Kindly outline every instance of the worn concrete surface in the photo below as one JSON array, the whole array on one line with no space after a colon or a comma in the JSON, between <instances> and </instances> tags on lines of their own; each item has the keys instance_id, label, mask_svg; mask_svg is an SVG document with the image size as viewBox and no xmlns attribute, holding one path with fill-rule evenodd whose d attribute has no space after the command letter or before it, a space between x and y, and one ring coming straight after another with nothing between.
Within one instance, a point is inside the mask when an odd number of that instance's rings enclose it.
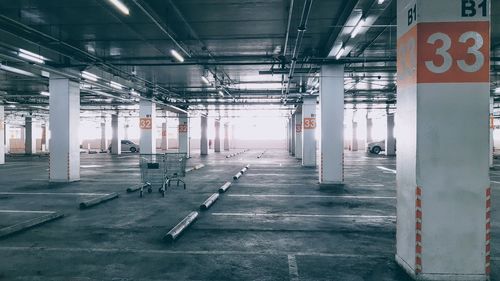
<instances>
[{"instance_id":1,"label":"worn concrete surface","mask_svg":"<svg viewBox=\"0 0 500 281\"><path fill-rule=\"evenodd\" d=\"M410 280L394 263L395 241L395 175L391 170L395 169L395 158L368 155L362 152L346 152L345 178L347 185L341 188L318 188L316 169L302 168L299 162L281 150L269 150L259 159L262 150L252 150L227 160L225 152L201 158L195 151L187 167L202 163L206 167L186 174L187 190L174 188L167 191L167 196L163 198L155 191L140 199L137 193L125 193L126 188L139 183L138 155L111 156L106 154L82 155L82 181L69 184L48 184L48 159L44 157L13 156L7 159L8 163L0 168L0 228L33 218L41 214L17 211L59 211L65 214L64 218L0 240L0 280L294 280L399 280ZM250 170L225 193L220 198L210 210L202 212L200 218L174 243L163 242L161 238L187 214L193 210L247 164L251 164ZM119 192L121 197L86 210L78 210L78 203L111 192ZM497 257L500 249L496 239L500 232L497 222L498 214L494 198L500 183L493 182L493 257ZM498 280L499 271L495 258L493 264L493 280ZM500 172L492 171L492 181L500 180Z\"/></svg>"}]
</instances>

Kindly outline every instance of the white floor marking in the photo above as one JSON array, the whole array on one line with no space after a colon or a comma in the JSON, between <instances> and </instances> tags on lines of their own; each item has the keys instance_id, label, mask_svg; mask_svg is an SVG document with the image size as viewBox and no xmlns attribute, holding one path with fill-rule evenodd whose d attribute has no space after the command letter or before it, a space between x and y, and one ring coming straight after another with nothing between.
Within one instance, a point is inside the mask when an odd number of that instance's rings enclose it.
<instances>
[{"instance_id":1,"label":"white floor marking","mask_svg":"<svg viewBox=\"0 0 500 281\"><path fill-rule=\"evenodd\" d=\"M0 213L34 213L49 214L54 213L56 212L50 211L39 211L23 210L0 210Z\"/></svg>"},{"instance_id":2,"label":"white floor marking","mask_svg":"<svg viewBox=\"0 0 500 281\"><path fill-rule=\"evenodd\" d=\"M109 195L106 193L45 193L39 192L35 193L25 192L0 192L0 195L42 195L61 196L100 196Z\"/></svg>"},{"instance_id":3,"label":"white floor marking","mask_svg":"<svg viewBox=\"0 0 500 281\"><path fill-rule=\"evenodd\" d=\"M296 257L293 255L289 254L288 256L288 260L289 272L290 281L299 281L298 267L297 266Z\"/></svg>"},{"instance_id":4,"label":"white floor marking","mask_svg":"<svg viewBox=\"0 0 500 281\"><path fill-rule=\"evenodd\" d=\"M498 181L490 181L490 182L498 184L500 184L500 182Z\"/></svg>"},{"instance_id":5,"label":"white floor marking","mask_svg":"<svg viewBox=\"0 0 500 281\"><path fill-rule=\"evenodd\" d=\"M395 174L396 174L396 170L387 168L382 166L376 166L378 169L389 172Z\"/></svg>"},{"instance_id":6,"label":"white floor marking","mask_svg":"<svg viewBox=\"0 0 500 281\"><path fill-rule=\"evenodd\" d=\"M353 187L383 187L386 185L382 184L364 184L360 185L353 185Z\"/></svg>"},{"instance_id":7,"label":"white floor marking","mask_svg":"<svg viewBox=\"0 0 500 281\"><path fill-rule=\"evenodd\" d=\"M99 165L82 165L79 167L84 168L98 168L103 167L105 166Z\"/></svg>"},{"instance_id":8,"label":"white floor marking","mask_svg":"<svg viewBox=\"0 0 500 281\"><path fill-rule=\"evenodd\" d=\"M72 248L50 247L9 246L4 247L0 247L0 250L5 251L46 251L54 252L95 253L127 253L150 254L158 254L162 255L166 254L181 255L275 255L273 256L279 255L310 256L328 257L347 258L393 258L393 253L380 253L376 255L358 254L329 253L321 252L292 252L268 250L266 251L210 251L212 250L188 251L162 250L143 249L121 248Z\"/></svg>"},{"instance_id":9,"label":"white floor marking","mask_svg":"<svg viewBox=\"0 0 500 281\"><path fill-rule=\"evenodd\" d=\"M362 196L340 195L298 195L276 194L230 194L227 196L232 197L266 197L289 198L327 198L350 199L396 199L396 197L382 196Z\"/></svg>"},{"instance_id":10,"label":"white floor marking","mask_svg":"<svg viewBox=\"0 0 500 281\"><path fill-rule=\"evenodd\" d=\"M217 216L235 216L256 217L260 216L265 217L313 217L336 218L347 218L354 219L358 218L363 219L377 219L390 218L395 220L396 216L380 215L336 215L314 214L288 214L280 213L282 214L274 213L212 213L212 215Z\"/></svg>"}]
</instances>

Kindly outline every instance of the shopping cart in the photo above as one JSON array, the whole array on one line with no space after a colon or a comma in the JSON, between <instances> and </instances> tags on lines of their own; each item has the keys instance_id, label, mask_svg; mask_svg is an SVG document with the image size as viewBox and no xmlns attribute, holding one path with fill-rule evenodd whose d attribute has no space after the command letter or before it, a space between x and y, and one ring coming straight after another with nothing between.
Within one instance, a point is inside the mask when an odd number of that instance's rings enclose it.
<instances>
[{"instance_id":1,"label":"shopping cart","mask_svg":"<svg viewBox=\"0 0 500 281\"><path fill-rule=\"evenodd\" d=\"M144 188L147 188L148 193L151 193L154 187L158 186L158 190L164 197L168 186L170 187L172 180L176 182L178 187L182 183L185 190L186 188L186 184L182 179L185 175L187 153L166 153L164 154L140 154L140 161L141 179L142 183L140 191L140 196L142 197L144 193Z\"/></svg>"}]
</instances>

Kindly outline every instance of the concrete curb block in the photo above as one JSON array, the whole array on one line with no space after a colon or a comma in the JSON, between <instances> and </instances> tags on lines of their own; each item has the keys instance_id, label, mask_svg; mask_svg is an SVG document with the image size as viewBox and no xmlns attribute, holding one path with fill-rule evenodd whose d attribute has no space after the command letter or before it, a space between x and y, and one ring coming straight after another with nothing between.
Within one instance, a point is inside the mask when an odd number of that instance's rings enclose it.
<instances>
[{"instance_id":1,"label":"concrete curb block","mask_svg":"<svg viewBox=\"0 0 500 281\"><path fill-rule=\"evenodd\" d=\"M233 180L237 180L242 176L242 172L241 171L239 172L235 175L233 176Z\"/></svg>"},{"instance_id":2,"label":"concrete curb block","mask_svg":"<svg viewBox=\"0 0 500 281\"><path fill-rule=\"evenodd\" d=\"M127 193L131 193L137 191L141 189L142 185L140 185L136 186L130 187L126 189Z\"/></svg>"},{"instance_id":3,"label":"concrete curb block","mask_svg":"<svg viewBox=\"0 0 500 281\"><path fill-rule=\"evenodd\" d=\"M245 149L245 150L235 153L230 154L225 157L228 158L234 157L241 154L246 152L250 150L249 149Z\"/></svg>"},{"instance_id":4,"label":"concrete curb block","mask_svg":"<svg viewBox=\"0 0 500 281\"><path fill-rule=\"evenodd\" d=\"M39 217L23 222L7 227L0 229L0 238L3 238L14 234L43 224L60 218L64 217L64 214L58 212L54 212L54 213L49 214Z\"/></svg>"},{"instance_id":5,"label":"concrete curb block","mask_svg":"<svg viewBox=\"0 0 500 281\"><path fill-rule=\"evenodd\" d=\"M219 193L223 193L225 192L231 187L232 183L230 182L226 182L224 185L219 188Z\"/></svg>"},{"instance_id":6,"label":"concrete curb block","mask_svg":"<svg viewBox=\"0 0 500 281\"><path fill-rule=\"evenodd\" d=\"M216 201L219 197L219 193L213 193L201 206L200 204L200 209L203 210L208 210Z\"/></svg>"},{"instance_id":7,"label":"concrete curb block","mask_svg":"<svg viewBox=\"0 0 500 281\"><path fill-rule=\"evenodd\" d=\"M198 170L206 166L203 164L198 164L193 167L186 169L186 173L189 172L196 170Z\"/></svg>"},{"instance_id":8,"label":"concrete curb block","mask_svg":"<svg viewBox=\"0 0 500 281\"><path fill-rule=\"evenodd\" d=\"M103 203L117 198L120 196L116 193L110 193L110 194L97 198L90 200L82 202L79 205L80 209L84 209L92 207L101 203Z\"/></svg>"},{"instance_id":9,"label":"concrete curb block","mask_svg":"<svg viewBox=\"0 0 500 281\"><path fill-rule=\"evenodd\" d=\"M266 150L265 150L258 156L256 157L259 159L263 157L263 156L266 152Z\"/></svg>"},{"instance_id":10,"label":"concrete curb block","mask_svg":"<svg viewBox=\"0 0 500 281\"><path fill-rule=\"evenodd\" d=\"M176 240L183 231L190 225L194 222L199 215L199 213L195 211L193 211L180 222L166 234L163 238L164 240L172 242Z\"/></svg>"}]
</instances>

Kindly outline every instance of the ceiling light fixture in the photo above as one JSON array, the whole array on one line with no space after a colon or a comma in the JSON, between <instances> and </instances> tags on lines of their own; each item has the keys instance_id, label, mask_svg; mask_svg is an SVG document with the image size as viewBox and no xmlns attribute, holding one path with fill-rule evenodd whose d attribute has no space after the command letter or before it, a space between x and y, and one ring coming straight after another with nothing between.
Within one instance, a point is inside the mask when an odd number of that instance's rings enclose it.
<instances>
[{"instance_id":1,"label":"ceiling light fixture","mask_svg":"<svg viewBox=\"0 0 500 281\"><path fill-rule=\"evenodd\" d=\"M123 85L120 84L113 81L111 81L110 84L111 87L115 89L121 90L123 89Z\"/></svg>"},{"instance_id":2,"label":"ceiling light fixture","mask_svg":"<svg viewBox=\"0 0 500 281\"><path fill-rule=\"evenodd\" d=\"M378 4L380 4L384 3L385 0L378 0Z\"/></svg>"},{"instance_id":3,"label":"ceiling light fixture","mask_svg":"<svg viewBox=\"0 0 500 281\"><path fill-rule=\"evenodd\" d=\"M98 76L93 74L86 71L82 71L81 76L82 74L82 77L88 80L96 82L99 78Z\"/></svg>"},{"instance_id":4,"label":"ceiling light fixture","mask_svg":"<svg viewBox=\"0 0 500 281\"><path fill-rule=\"evenodd\" d=\"M342 56L345 51L345 48L343 47L341 47L337 53L335 57L336 57L337 60Z\"/></svg>"},{"instance_id":5,"label":"ceiling light fixture","mask_svg":"<svg viewBox=\"0 0 500 281\"><path fill-rule=\"evenodd\" d=\"M46 96L50 96L50 93L45 91L43 91L39 93L41 94L39 95Z\"/></svg>"},{"instance_id":6,"label":"ceiling light fixture","mask_svg":"<svg viewBox=\"0 0 500 281\"><path fill-rule=\"evenodd\" d=\"M201 77L202 80L205 84L210 85L210 81L206 78L208 77L202 76Z\"/></svg>"},{"instance_id":7,"label":"ceiling light fixture","mask_svg":"<svg viewBox=\"0 0 500 281\"><path fill-rule=\"evenodd\" d=\"M3 70L9 72L23 75L28 76L34 77L35 75L32 73L27 71L12 67L6 65L0 64L0 70Z\"/></svg>"},{"instance_id":8,"label":"ceiling light fixture","mask_svg":"<svg viewBox=\"0 0 500 281\"><path fill-rule=\"evenodd\" d=\"M129 15L129 10L125 4L124 4L119 0L109 0L109 2L110 2L124 14L127 15Z\"/></svg>"},{"instance_id":9,"label":"ceiling light fixture","mask_svg":"<svg viewBox=\"0 0 500 281\"><path fill-rule=\"evenodd\" d=\"M224 92L221 90L218 91L219 95L219 96L224 97Z\"/></svg>"},{"instance_id":10,"label":"ceiling light fixture","mask_svg":"<svg viewBox=\"0 0 500 281\"><path fill-rule=\"evenodd\" d=\"M184 59L176 50L172 49L171 52L172 55L177 61L182 63L183 61L184 63Z\"/></svg>"},{"instance_id":11,"label":"ceiling light fixture","mask_svg":"<svg viewBox=\"0 0 500 281\"><path fill-rule=\"evenodd\" d=\"M495 95L496 94L500 94L500 86L498 87L494 90Z\"/></svg>"},{"instance_id":12,"label":"ceiling light fixture","mask_svg":"<svg viewBox=\"0 0 500 281\"><path fill-rule=\"evenodd\" d=\"M351 33L351 38L355 38L359 33L361 29L364 25L366 22L366 20L364 19L360 19Z\"/></svg>"},{"instance_id":13,"label":"ceiling light fixture","mask_svg":"<svg viewBox=\"0 0 500 281\"><path fill-rule=\"evenodd\" d=\"M46 59L46 58L42 56L29 51L23 49L19 49L19 51L18 56L37 63L44 64Z\"/></svg>"}]
</instances>

